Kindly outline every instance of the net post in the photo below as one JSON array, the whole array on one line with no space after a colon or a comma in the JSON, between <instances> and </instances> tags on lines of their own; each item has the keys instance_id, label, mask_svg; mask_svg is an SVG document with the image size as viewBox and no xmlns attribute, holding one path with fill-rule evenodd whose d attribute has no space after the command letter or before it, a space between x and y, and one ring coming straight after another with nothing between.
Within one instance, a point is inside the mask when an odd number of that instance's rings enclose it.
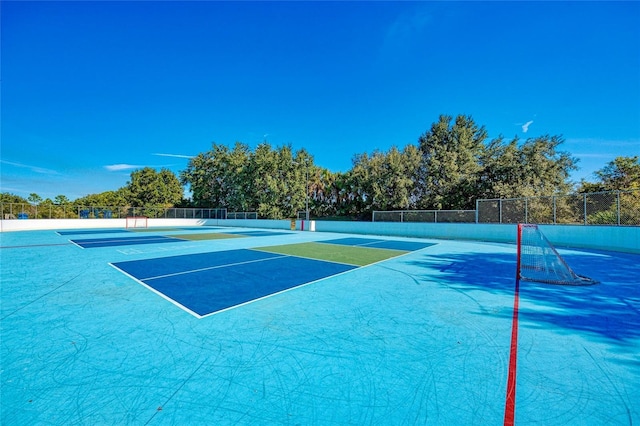
<instances>
[{"instance_id":1,"label":"net post","mask_svg":"<svg viewBox=\"0 0 640 426\"><path fill-rule=\"evenodd\" d=\"M580 286L598 284L596 280L576 274L541 231L536 224L519 224L517 240L517 269L518 279L549 284L566 285L575 285Z\"/></svg>"},{"instance_id":2,"label":"net post","mask_svg":"<svg viewBox=\"0 0 640 426\"><path fill-rule=\"evenodd\" d=\"M522 231L522 224L518 222L517 227L517 236L516 240L517 248L517 254L516 275L516 280L520 280L521 270L521 253Z\"/></svg>"}]
</instances>

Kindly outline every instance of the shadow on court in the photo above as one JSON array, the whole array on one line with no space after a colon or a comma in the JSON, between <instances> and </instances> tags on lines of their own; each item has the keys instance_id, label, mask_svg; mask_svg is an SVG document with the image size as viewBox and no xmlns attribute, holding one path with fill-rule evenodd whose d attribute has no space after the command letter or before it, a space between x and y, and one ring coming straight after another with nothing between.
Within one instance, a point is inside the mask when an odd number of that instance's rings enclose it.
<instances>
[{"instance_id":1,"label":"shadow on court","mask_svg":"<svg viewBox=\"0 0 640 426\"><path fill-rule=\"evenodd\" d=\"M605 339L621 343L640 338L640 256L622 253L570 252L562 255L567 263L575 272L599 280L600 284L588 286L564 286L520 281L520 306L519 315L522 326L547 328L551 327L568 332L587 332ZM512 295L515 288L515 254L485 253L461 253L445 256L427 256L412 264L430 269L428 280L458 290L475 290Z\"/></svg>"}]
</instances>

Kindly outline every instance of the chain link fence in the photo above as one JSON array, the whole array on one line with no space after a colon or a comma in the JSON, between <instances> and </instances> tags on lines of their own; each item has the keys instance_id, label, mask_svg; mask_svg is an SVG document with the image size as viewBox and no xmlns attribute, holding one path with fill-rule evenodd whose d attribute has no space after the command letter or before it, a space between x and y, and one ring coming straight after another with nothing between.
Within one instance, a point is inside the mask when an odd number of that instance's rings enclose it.
<instances>
[{"instance_id":1,"label":"chain link fence","mask_svg":"<svg viewBox=\"0 0 640 426\"><path fill-rule=\"evenodd\" d=\"M476 221L476 210L402 210L400 211L374 211L372 218L373 222L413 222L436 223L472 223Z\"/></svg>"},{"instance_id":2,"label":"chain link fence","mask_svg":"<svg viewBox=\"0 0 640 426\"><path fill-rule=\"evenodd\" d=\"M258 213L256 212L227 212L226 220L227 219L258 219Z\"/></svg>"},{"instance_id":3,"label":"chain link fence","mask_svg":"<svg viewBox=\"0 0 640 426\"><path fill-rule=\"evenodd\" d=\"M373 211L373 222L471 223L524 223L640 226L640 190L630 190L550 196L503 199L484 199L476 201L476 210L417 210ZM151 218L226 219L254 219L258 217L257 212L229 212L223 208L210 209L149 207L141 208L114 206L59 205L51 203L44 203L37 205L26 203L1 203L2 219L6 220L19 219L63 219L124 218L130 216L145 216ZM299 212L298 217L305 218L307 212Z\"/></svg>"},{"instance_id":4,"label":"chain link fence","mask_svg":"<svg viewBox=\"0 0 640 426\"><path fill-rule=\"evenodd\" d=\"M5 220L20 219L94 219L99 218L103 219L122 218L133 216L145 216L151 218L176 218L199 219L227 219L227 210L222 208L213 209L191 208L139 207L104 206L60 205L49 203L36 205L27 203L2 203L0 207L2 214L1 218Z\"/></svg>"},{"instance_id":5,"label":"chain link fence","mask_svg":"<svg viewBox=\"0 0 640 426\"><path fill-rule=\"evenodd\" d=\"M564 195L507 199L483 199L476 202L478 223L523 223L556 224L605 225L640 226L640 189L630 191L617 191Z\"/></svg>"},{"instance_id":6,"label":"chain link fence","mask_svg":"<svg viewBox=\"0 0 640 426\"><path fill-rule=\"evenodd\" d=\"M600 225L640 226L640 190L618 191L506 199L484 199L476 201L476 210L417 210L373 211L373 222L413 222L436 223L515 223Z\"/></svg>"}]
</instances>

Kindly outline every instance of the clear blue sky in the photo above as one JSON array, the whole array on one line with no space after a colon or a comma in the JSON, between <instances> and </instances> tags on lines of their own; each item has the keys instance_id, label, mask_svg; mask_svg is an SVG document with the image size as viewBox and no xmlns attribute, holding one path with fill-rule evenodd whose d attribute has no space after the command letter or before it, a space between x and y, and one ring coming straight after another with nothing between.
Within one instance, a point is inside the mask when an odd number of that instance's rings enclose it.
<instances>
[{"instance_id":1,"label":"clear blue sky","mask_svg":"<svg viewBox=\"0 0 640 426\"><path fill-rule=\"evenodd\" d=\"M1 108L1 190L24 196L34 191L46 199L61 194L73 198L123 187L136 167L166 167L177 173L186 168L188 157L209 150L212 142L230 145L239 140L253 147L265 139L275 147L291 143L294 149L307 148L317 164L333 171L347 171L355 154L414 144L441 114L469 114L493 136L528 138L543 135L563 135L566 141L562 148L581 160L572 180L588 177L618 155L639 155L640 151L640 2L175 2L1 2Z\"/></svg>"}]
</instances>

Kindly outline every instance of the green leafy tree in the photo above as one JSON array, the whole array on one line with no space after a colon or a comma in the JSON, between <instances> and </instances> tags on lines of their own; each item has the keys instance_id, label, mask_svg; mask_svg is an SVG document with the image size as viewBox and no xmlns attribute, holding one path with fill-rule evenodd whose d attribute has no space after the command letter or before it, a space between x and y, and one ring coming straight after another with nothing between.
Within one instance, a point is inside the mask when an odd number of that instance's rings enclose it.
<instances>
[{"instance_id":1,"label":"green leafy tree","mask_svg":"<svg viewBox=\"0 0 640 426\"><path fill-rule=\"evenodd\" d=\"M584 180L581 182L579 192L591 192L640 189L640 156L629 157L619 156L594 173L597 181L592 183Z\"/></svg>"},{"instance_id":2,"label":"green leafy tree","mask_svg":"<svg viewBox=\"0 0 640 426\"><path fill-rule=\"evenodd\" d=\"M521 162L520 187L520 195L529 196L542 195L565 194L571 191L572 185L569 181L570 172L577 169L577 160L567 152L559 151L558 147L565 141L562 137L545 135L537 138L527 139L520 149Z\"/></svg>"},{"instance_id":3,"label":"green leafy tree","mask_svg":"<svg viewBox=\"0 0 640 426\"><path fill-rule=\"evenodd\" d=\"M50 211L50 218L66 218L68 214L70 216L74 216L73 209L69 207L71 206L71 200L61 194L57 195L51 203L52 204L49 209Z\"/></svg>"},{"instance_id":4,"label":"green leafy tree","mask_svg":"<svg viewBox=\"0 0 640 426\"><path fill-rule=\"evenodd\" d=\"M183 189L178 179L174 173L167 169L162 169L158 172L150 166L131 172L130 180L125 187L126 193L126 197L130 205L134 207L147 207L156 206L171 207L182 200Z\"/></svg>"},{"instance_id":5,"label":"green leafy tree","mask_svg":"<svg viewBox=\"0 0 640 426\"><path fill-rule=\"evenodd\" d=\"M198 206L207 207L225 207L232 211L257 211L260 217L271 218L295 217L297 211L304 209L307 193L311 187L309 180L315 167L311 156L304 150L293 152L290 146L274 148L266 142L259 144L253 152L244 144L237 142L232 149L222 145L214 144L211 150L201 154L190 160L188 167L181 175L182 183L190 186L193 196L193 203Z\"/></svg>"},{"instance_id":6,"label":"green leafy tree","mask_svg":"<svg viewBox=\"0 0 640 426\"><path fill-rule=\"evenodd\" d=\"M89 210L94 217L105 217L107 210L114 217L122 217L126 215L125 207L129 204L128 197L128 191L125 186L114 191L106 191L101 193L91 194L76 199L70 204L61 204L62 210L65 216L72 214L78 216L81 210Z\"/></svg>"},{"instance_id":7,"label":"green leafy tree","mask_svg":"<svg viewBox=\"0 0 640 426\"><path fill-rule=\"evenodd\" d=\"M384 168L383 179L385 183L385 191L387 195L388 204L394 209L407 209L416 208L418 199L419 189L417 185L422 157L420 150L414 145L408 145L401 151L394 147L388 152L384 163Z\"/></svg>"},{"instance_id":8,"label":"green leafy tree","mask_svg":"<svg viewBox=\"0 0 640 426\"><path fill-rule=\"evenodd\" d=\"M28 201L32 204L36 205L41 203L43 201L42 197L35 193L31 193L28 198Z\"/></svg>"},{"instance_id":9,"label":"green leafy tree","mask_svg":"<svg viewBox=\"0 0 640 426\"><path fill-rule=\"evenodd\" d=\"M296 217L297 212L304 209L308 188L307 180L309 171L313 166L313 159L303 150L293 153L290 145L284 146L274 149L266 141L257 146L251 157L250 175L251 177L252 199L259 216L276 219Z\"/></svg>"},{"instance_id":10,"label":"green leafy tree","mask_svg":"<svg viewBox=\"0 0 640 426\"><path fill-rule=\"evenodd\" d=\"M7 192L2 192L0 195L0 200L2 207L2 218L9 218L14 217L26 207L29 203L29 201L23 197Z\"/></svg>"},{"instance_id":11,"label":"green leafy tree","mask_svg":"<svg viewBox=\"0 0 640 426\"><path fill-rule=\"evenodd\" d=\"M250 157L251 151L248 145L237 142L232 150L228 154L226 164L224 168L224 180L225 184L224 191L225 200L220 205L235 211L247 211L251 209L251 195L253 191L253 187L250 172Z\"/></svg>"},{"instance_id":12,"label":"green leafy tree","mask_svg":"<svg viewBox=\"0 0 640 426\"><path fill-rule=\"evenodd\" d=\"M443 114L419 139L419 146L409 145L401 149L394 147L387 152L377 151L354 156L352 169L345 173L332 173L313 164L312 157L304 150L293 153L291 146L273 148L265 141L252 151L239 141L233 148L214 144L211 150L194 157L180 177L182 183L191 187L193 205L205 207L226 207L231 210L257 210L260 217L277 218L292 217L303 208L308 196L312 213L318 216L338 215L368 217L374 209L474 209L476 198L516 197L565 193L570 189L569 174L576 166L576 159L558 149L563 140L558 136L542 136L521 142L517 138L507 142L501 137L488 142L485 128L475 123L471 116L459 115L454 118Z\"/></svg>"},{"instance_id":13,"label":"green leafy tree","mask_svg":"<svg viewBox=\"0 0 640 426\"><path fill-rule=\"evenodd\" d=\"M438 122L432 124L431 128L419 138L419 145L422 156L422 162L419 182L422 188L421 192L416 194L421 208L434 209L473 209L477 196L477 190L482 169L480 161L485 148L484 143L487 137L487 133L484 126L478 126L470 116L459 115L454 119L447 115L441 115Z\"/></svg>"},{"instance_id":14,"label":"green leafy tree","mask_svg":"<svg viewBox=\"0 0 640 426\"><path fill-rule=\"evenodd\" d=\"M114 191L107 191L100 193L87 195L79 198L73 201L73 205L84 207L96 206L99 207L116 206L120 207L128 205L127 196L127 191L124 187Z\"/></svg>"},{"instance_id":15,"label":"green leafy tree","mask_svg":"<svg viewBox=\"0 0 640 426\"><path fill-rule=\"evenodd\" d=\"M355 203L356 195L357 191L350 172L344 173L332 173L328 170L321 172L323 181L323 197L318 200L318 205L315 210L318 216L329 216L356 217L359 213Z\"/></svg>"},{"instance_id":16,"label":"green leafy tree","mask_svg":"<svg viewBox=\"0 0 640 426\"><path fill-rule=\"evenodd\" d=\"M353 160L353 166L349 174L350 183L353 190L352 201L356 206L357 213L368 215L374 210L408 209L414 207L417 201L415 194L415 184L421 162L421 154L417 147L408 144L401 152L397 147L392 147L388 152L374 151L371 155L365 154L356 155Z\"/></svg>"},{"instance_id":17,"label":"green leafy tree","mask_svg":"<svg viewBox=\"0 0 640 426\"><path fill-rule=\"evenodd\" d=\"M194 207L211 207L216 205L214 200L213 189L215 178L213 163L215 144L213 150L201 153L189 160L187 167L180 175L180 180L183 185L188 185L192 196L192 203Z\"/></svg>"},{"instance_id":18,"label":"green leafy tree","mask_svg":"<svg viewBox=\"0 0 640 426\"><path fill-rule=\"evenodd\" d=\"M53 202L58 205L64 205L69 204L72 202L64 195L58 195L54 198Z\"/></svg>"},{"instance_id":19,"label":"green leafy tree","mask_svg":"<svg viewBox=\"0 0 640 426\"><path fill-rule=\"evenodd\" d=\"M310 210L313 217L324 217L336 215L340 198L338 187L338 178L341 173L334 173L325 168L315 166L310 170L309 181L309 194L311 201Z\"/></svg>"},{"instance_id":20,"label":"green leafy tree","mask_svg":"<svg viewBox=\"0 0 640 426\"><path fill-rule=\"evenodd\" d=\"M252 191L252 185L250 147L237 141L232 150L226 146L214 143L209 151L198 155L190 160L186 170L181 173L180 180L184 185L189 185L192 195L192 202L195 207L219 207L226 208L232 211L245 211L254 207L251 197Z\"/></svg>"},{"instance_id":21,"label":"green leafy tree","mask_svg":"<svg viewBox=\"0 0 640 426\"><path fill-rule=\"evenodd\" d=\"M3 203L28 203L29 201L23 197L7 192L4 192L0 193L0 201Z\"/></svg>"},{"instance_id":22,"label":"green leafy tree","mask_svg":"<svg viewBox=\"0 0 640 426\"><path fill-rule=\"evenodd\" d=\"M615 199L604 195L600 197L590 197L596 199L605 199L611 201L608 210L601 207L595 212L589 215L588 222L595 224L617 224L619 219L621 224L634 225L640 224L640 198L638 194L640 187L640 157L636 156L628 157L619 156L594 173L597 181L592 183L582 180L578 191L586 193L608 191L623 191L616 195L620 199Z\"/></svg>"},{"instance_id":23,"label":"green leafy tree","mask_svg":"<svg viewBox=\"0 0 640 426\"><path fill-rule=\"evenodd\" d=\"M521 144L517 137L506 144L501 136L493 140L487 144L480 159L482 167L481 177L476 192L480 198L510 198L540 196L548 196L556 194L562 194L570 192L572 186L568 179L571 171L576 169L577 160L568 153L557 150L564 140L558 136L543 136L535 138L528 139Z\"/></svg>"},{"instance_id":24,"label":"green leafy tree","mask_svg":"<svg viewBox=\"0 0 640 426\"><path fill-rule=\"evenodd\" d=\"M208 164L209 180L207 184L211 187L208 196L210 197L209 206L216 207L223 207L233 211L246 211L249 203L248 196L250 189L250 180L248 175L249 169L249 160L250 150L247 145L237 142L232 150L223 145L214 145L212 149L211 158Z\"/></svg>"}]
</instances>

